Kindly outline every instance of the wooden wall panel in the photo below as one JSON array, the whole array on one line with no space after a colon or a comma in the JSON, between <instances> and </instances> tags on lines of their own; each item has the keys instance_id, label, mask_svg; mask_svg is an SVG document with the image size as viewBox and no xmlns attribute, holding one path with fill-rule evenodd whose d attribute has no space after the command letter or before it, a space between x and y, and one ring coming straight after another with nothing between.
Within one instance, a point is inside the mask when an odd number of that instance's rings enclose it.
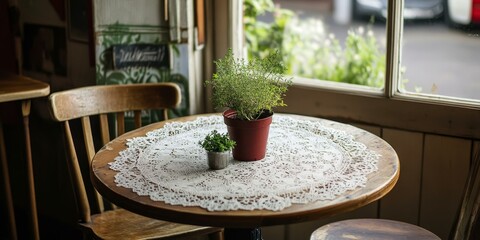
<instances>
[{"instance_id":1,"label":"wooden wall panel","mask_svg":"<svg viewBox=\"0 0 480 240\"><path fill-rule=\"evenodd\" d=\"M262 227L262 235L265 240L271 239L280 240L285 240L286 233L285 235L286 227L286 225L277 225L279 226L274 226Z\"/></svg>"},{"instance_id":2,"label":"wooden wall panel","mask_svg":"<svg viewBox=\"0 0 480 240\"><path fill-rule=\"evenodd\" d=\"M419 133L399 130L387 129L383 129L383 137L395 150L399 156L400 164L400 178L393 190L386 196L380 200L380 218L398 220L418 225L418 220L420 193L422 161L423 145L423 134Z\"/></svg>"},{"instance_id":3,"label":"wooden wall panel","mask_svg":"<svg viewBox=\"0 0 480 240\"><path fill-rule=\"evenodd\" d=\"M458 206L459 206L470 164L472 143L470 140L434 135L426 135L424 143L424 156L421 199L420 206L420 219L419 225L435 233L442 239L447 239L457 213Z\"/></svg>"},{"instance_id":4,"label":"wooden wall panel","mask_svg":"<svg viewBox=\"0 0 480 240\"><path fill-rule=\"evenodd\" d=\"M382 133L382 129L379 127L363 124L355 123L350 124L356 127L360 128L369 132L373 134L381 137Z\"/></svg>"}]
</instances>

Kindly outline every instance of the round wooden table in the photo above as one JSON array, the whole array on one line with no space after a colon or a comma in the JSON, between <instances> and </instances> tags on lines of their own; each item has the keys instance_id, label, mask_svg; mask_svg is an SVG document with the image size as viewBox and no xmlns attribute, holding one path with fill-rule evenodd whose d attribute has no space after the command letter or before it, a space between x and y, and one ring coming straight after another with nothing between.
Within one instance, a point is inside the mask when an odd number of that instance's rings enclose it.
<instances>
[{"instance_id":1,"label":"round wooden table","mask_svg":"<svg viewBox=\"0 0 480 240\"><path fill-rule=\"evenodd\" d=\"M307 221L329 216L359 208L381 198L393 188L399 177L399 159L393 148L381 138L368 132L350 125L340 123L312 117L282 114L282 115L307 120L322 121L330 127L335 129L342 130L355 137L355 141L365 144L367 148L376 152L381 155L378 161L378 170L368 175L366 185L344 193L331 200L323 200L305 204L295 204L280 211L259 210L211 211L198 207L187 207L167 204L161 201L153 201L147 196L139 196L130 189L117 186L113 179L117 172L109 168L109 163L114 161L120 152L126 148L126 140L135 137L144 136L147 132L163 127L167 122L178 121L191 121L202 115L189 116L152 124L127 133L113 140L98 151L91 163L91 180L95 188L105 197L115 204L130 211L153 218L187 224L223 227L230 229L252 229L264 226L289 224Z\"/></svg>"}]
</instances>

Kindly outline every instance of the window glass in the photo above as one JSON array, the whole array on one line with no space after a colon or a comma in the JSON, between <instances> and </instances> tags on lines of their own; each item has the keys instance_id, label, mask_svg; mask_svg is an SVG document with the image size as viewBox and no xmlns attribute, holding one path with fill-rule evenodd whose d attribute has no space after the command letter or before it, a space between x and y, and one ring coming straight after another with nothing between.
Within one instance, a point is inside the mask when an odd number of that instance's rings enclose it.
<instances>
[{"instance_id":1,"label":"window glass","mask_svg":"<svg viewBox=\"0 0 480 240\"><path fill-rule=\"evenodd\" d=\"M404 9L404 24L402 54L402 81L399 86L400 91L409 93L472 99L480 100L480 27L473 25L480 22L480 4L472 4L473 0L457 0L453 1L439 0L405 0ZM449 2L456 4L449 6Z\"/></svg>"},{"instance_id":2,"label":"window glass","mask_svg":"<svg viewBox=\"0 0 480 240\"><path fill-rule=\"evenodd\" d=\"M244 0L245 47L248 57L264 57L271 51L277 50L281 52L289 75L310 79L313 81L324 80L368 86L382 89L385 83L386 51L385 47L386 43L385 34L386 0Z\"/></svg>"}]
</instances>

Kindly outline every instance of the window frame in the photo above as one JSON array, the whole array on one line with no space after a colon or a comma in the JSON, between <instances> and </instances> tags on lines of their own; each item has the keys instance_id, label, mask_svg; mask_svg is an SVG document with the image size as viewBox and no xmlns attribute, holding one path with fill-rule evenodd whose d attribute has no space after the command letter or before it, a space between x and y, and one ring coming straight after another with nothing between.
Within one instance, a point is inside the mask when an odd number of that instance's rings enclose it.
<instances>
[{"instance_id":1,"label":"window frame","mask_svg":"<svg viewBox=\"0 0 480 240\"><path fill-rule=\"evenodd\" d=\"M401 45L403 30L403 0L389 0L386 36L387 40L386 55L386 76L384 89L379 89L349 84L330 83L326 81L313 82L307 79L296 77L292 78L294 83L287 93L285 102L289 105L276 111L327 118L348 122L356 122L384 127L476 139L480 139L480 104L475 101L470 102L454 98L429 96L425 94L400 93L397 83L400 77L401 55ZM234 51L240 53L245 51L238 49L238 40L234 45L235 34L239 32L242 19L238 17L234 20L232 16L240 16L242 4L238 4L238 0L229 0L227 6L229 17L228 35L225 41L228 48L237 47ZM221 58L225 53L227 49L217 49L213 55L215 59ZM219 29L215 29L214 32L220 33Z\"/></svg>"}]
</instances>

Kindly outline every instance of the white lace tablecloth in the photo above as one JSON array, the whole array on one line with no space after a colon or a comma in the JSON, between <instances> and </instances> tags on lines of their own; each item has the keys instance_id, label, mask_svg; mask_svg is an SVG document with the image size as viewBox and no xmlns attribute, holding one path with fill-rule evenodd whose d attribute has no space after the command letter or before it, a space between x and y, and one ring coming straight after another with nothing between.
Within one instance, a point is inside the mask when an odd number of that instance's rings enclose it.
<instances>
[{"instance_id":1,"label":"white lace tablecloth","mask_svg":"<svg viewBox=\"0 0 480 240\"><path fill-rule=\"evenodd\" d=\"M365 185L368 174L377 170L378 154L366 148L364 144L355 141L353 137L342 131L330 128L317 121L310 121L275 115L270 130L266 157L260 161L246 162L232 160L227 168L220 170L212 170L208 168L206 152L197 143L214 129L220 132L226 132L226 127L221 116L201 117L193 121L168 123L162 128L150 132L145 136L127 140L127 149L121 152L110 165L110 168L118 172L114 178L117 185L131 189L139 195L148 196L155 201L163 201L171 205L198 206L213 211L262 209L277 211L292 205L332 199L345 192Z\"/></svg>"}]
</instances>

